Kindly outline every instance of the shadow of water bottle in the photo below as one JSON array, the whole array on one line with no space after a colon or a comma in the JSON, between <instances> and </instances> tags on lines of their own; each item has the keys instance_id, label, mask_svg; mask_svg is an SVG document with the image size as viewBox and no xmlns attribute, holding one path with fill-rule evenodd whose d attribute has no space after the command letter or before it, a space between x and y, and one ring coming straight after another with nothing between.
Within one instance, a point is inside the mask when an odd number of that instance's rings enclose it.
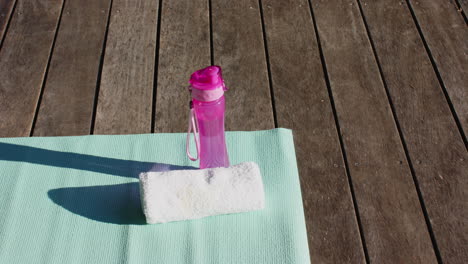
<instances>
[{"instance_id":1,"label":"shadow of water bottle","mask_svg":"<svg viewBox=\"0 0 468 264\"><path fill-rule=\"evenodd\" d=\"M141 207L139 188L139 182L132 182L123 184L95 186L59 188L48 191L48 197L55 203L75 214L97 221L108 223L123 225L141 225L146 223ZM133 172L128 172L126 175L137 178L140 172L155 171L184 170L191 169L195 169L194 167L157 163L152 163L133 161L125 161L127 168L132 168ZM102 163L103 159L101 158L99 168L108 167L112 172L121 165L111 164L106 165ZM111 163L116 162L113 158Z\"/></svg>"},{"instance_id":2,"label":"shadow of water bottle","mask_svg":"<svg viewBox=\"0 0 468 264\"><path fill-rule=\"evenodd\" d=\"M72 187L68 187L49 190L47 195L54 203L75 214L97 221L115 224L128 225L132 224L136 225L145 223L145 219L141 209L139 190L139 182L131 182L123 184L95 186ZM0 142L0 160L43 165L52 167L69 168L78 170L96 172L96 178L101 174L106 174L118 177L123 177L137 179L140 172L196 169L194 167L120 159L91 155L69 152L58 151L35 147Z\"/></svg>"},{"instance_id":3,"label":"shadow of water bottle","mask_svg":"<svg viewBox=\"0 0 468 264\"><path fill-rule=\"evenodd\" d=\"M48 191L48 197L56 204L75 214L97 221L108 223L124 225L141 225L146 223L141 207L139 188L139 182L132 182L123 184L95 186L75 187L70 187L54 189ZM171 164L152 163L154 164L146 164L142 168L141 164L134 164L133 168L140 168L132 174L137 177L140 172L147 171L162 171L191 169L195 169L194 167L170 165ZM143 169L149 165L150 169Z\"/></svg>"},{"instance_id":4,"label":"shadow of water bottle","mask_svg":"<svg viewBox=\"0 0 468 264\"><path fill-rule=\"evenodd\" d=\"M94 186L60 188L48 191L48 196L54 203L75 214L97 221L108 223L124 225L138 225L145 224L145 218L142 212L140 204L139 189L138 183L134 182L125 184Z\"/></svg>"}]
</instances>

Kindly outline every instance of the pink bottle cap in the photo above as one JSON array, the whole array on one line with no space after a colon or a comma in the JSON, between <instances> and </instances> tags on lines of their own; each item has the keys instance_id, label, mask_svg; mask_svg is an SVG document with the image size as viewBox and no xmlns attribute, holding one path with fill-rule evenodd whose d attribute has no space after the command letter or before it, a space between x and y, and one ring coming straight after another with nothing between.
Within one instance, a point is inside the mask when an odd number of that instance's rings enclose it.
<instances>
[{"instance_id":1,"label":"pink bottle cap","mask_svg":"<svg viewBox=\"0 0 468 264\"><path fill-rule=\"evenodd\" d=\"M192 73L189 83L190 83L189 91L190 90L193 98L199 101L207 102L216 100L220 98L224 93L227 89L224 83L222 76L222 72L221 67L217 66L210 66L203 69L198 70Z\"/></svg>"}]
</instances>

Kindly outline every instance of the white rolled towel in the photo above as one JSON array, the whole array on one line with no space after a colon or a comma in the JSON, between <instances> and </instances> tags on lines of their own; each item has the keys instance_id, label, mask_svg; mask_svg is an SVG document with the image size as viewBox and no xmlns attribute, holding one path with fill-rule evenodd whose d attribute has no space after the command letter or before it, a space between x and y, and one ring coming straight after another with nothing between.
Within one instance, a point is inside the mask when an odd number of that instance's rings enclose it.
<instances>
[{"instance_id":1,"label":"white rolled towel","mask_svg":"<svg viewBox=\"0 0 468 264\"><path fill-rule=\"evenodd\" d=\"M143 209L147 223L162 223L192 219L197 219L208 216L244 212L263 209L265 204L264 191L260 170L257 164L253 162L247 162L225 168L217 168L198 170L178 170L159 172L147 172L139 174L140 182L140 194Z\"/></svg>"}]
</instances>

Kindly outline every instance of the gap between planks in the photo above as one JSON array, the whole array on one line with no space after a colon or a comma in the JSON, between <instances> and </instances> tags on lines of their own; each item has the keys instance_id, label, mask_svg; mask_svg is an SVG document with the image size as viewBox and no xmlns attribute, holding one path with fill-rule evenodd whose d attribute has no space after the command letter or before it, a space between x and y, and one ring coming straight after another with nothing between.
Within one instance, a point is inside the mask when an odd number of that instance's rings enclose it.
<instances>
[{"instance_id":1,"label":"gap between planks","mask_svg":"<svg viewBox=\"0 0 468 264\"><path fill-rule=\"evenodd\" d=\"M63 0L61 8L59 17L57 23L51 48L49 52L48 61L47 61L45 73L43 77L39 95L36 105L34 116L31 125L29 136L32 137L34 132L34 128L36 123L43 95L46 83L49 70L50 64L52 58L55 45L62 17L65 4L66 0Z\"/></svg>"},{"instance_id":2,"label":"gap between planks","mask_svg":"<svg viewBox=\"0 0 468 264\"><path fill-rule=\"evenodd\" d=\"M313 26L315 33L317 42L325 80L326 85L334 118L336 130L344 163L345 165L345 169L349 187L351 192L352 200L355 212L355 216L357 221L361 241L366 263L369 264L370 260L366 242L363 229L361 218L353 184L349 168L348 158L347 157L342 136L341 129L334 100L327 68L318 30L315 16L314 11L311 0L308 0L309 8L311 14Z\"/></svg>"},{"instance_id":3,"label":"gap between planks","mask_svg":"<svg viewBox=\"0 0 468 264\"><path fill-rule=\"evenodd\" d=\"M13 6L10 11L6 16L8 16L7 19L5 27L3 31L3 35L0 36L0 51L2 47L4 39L8 31L10 23L16 8L17 1L15 1L13 5Z\"/></svg>"},{"instance_id":4,"label":"gap between planks","mask_svg":"<svg viewBox=\"0 0 468 264\"><path fill-rule=\"evenodd\" d=\"M258 2L260 14L262 29L262 34L263 38L264 46L266 61L268 78L272 108L273 114L274 124L275 128L278 128L278 124L276 108L275 101L274 91L273 87L271 69L270 60L267 40L265 28L264 16L262 4L262 0L258 0Z\"/></svg>"},{"instance_id":5,"label":"gap between planks","mask_svg":"<svg viewBox=\"0 0 468 264\"><path fill-rule=\"evenodd\" d=\"M468 145L466 136L464 132L463 127L457 114L451 99L448 93L445 85L443 81L438 68L435 62L434 58L425 38L418 21L416 17L410 0L406 0L411 15L423 44L424 47L432 65L434 71L449 107L462 139L465 145L465 148L468 149Z\"/></svg>"},{"instance_id":6,"label":"gap between planks","mask_svg":"<svg viewBox=\"0 0 468 264\"><path fill-rule=\"evenodd\" d=\"M155 56L154 73L153 82L153 89L152 100L151 123L151 133L155 133L156 112L157 96L158 79L159 65L159 57L160 41L161 27L161 23L162 19L161 18L163 6L163 1L159 0L158 16L156 28L156 33Z\"/></svg>"},{"instance_id":7,"label":"gap between planks","mask_svg":"<svg viewBox=\"0 0 468 264\"><path fill-rule=\"evenodd\" d=\"M369 29L368 24L361 6L360 0L356 0L366 31L369 41L371 45L372 51L377 64L380 76L381 76L386 95L391 109L392 114L404 151L410 170L411 174L417 193L418 197L424 217L430 237L436 256L438 263L442 263L442 259L440 253L434 234L427 211L423 197L420 188L419 183L416 177L412 161L410 157L405 139L401 129L400 123L396 114L395 107L389 93L387 82L382 70L380 61L377 55L374 42L370 33Z\"/></svg>"},{"instance_id":8,"label":"gap between planks","mask_svg":"<svg viewBox=\"0 0 468 264\"><path fill-rule=\"evenodd\" d=\"M96 115L97 109L98 99L100 88L102 72L107 42L108 32L110 23L110 19L112 11L113 4L113 0L111 0L111 2L109 8L106 24L105 34L101 51L100 61L99 63L98 74L96 84L94 100L93 107L91 122L90 127L90 135L94 134L94 130Z\"/></svg>"}]
</instances>

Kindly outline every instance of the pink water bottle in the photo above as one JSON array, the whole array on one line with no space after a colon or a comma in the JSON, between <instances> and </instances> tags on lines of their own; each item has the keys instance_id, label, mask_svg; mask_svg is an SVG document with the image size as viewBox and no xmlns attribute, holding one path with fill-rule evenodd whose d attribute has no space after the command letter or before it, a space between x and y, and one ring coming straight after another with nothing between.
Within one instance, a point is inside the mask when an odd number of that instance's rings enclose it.
<instances>
[{"instance_id":1,"label":"pink water bottle","mask_svg":"<svg viewBox=\"0 0 468 264\"><path fill-rule=\"evenodd\" d=\"M191 75L189 89L192 95L191 108L191 114L189 122L189 132L187 136L187 154L191 160L195 160L200 159L200 169L208 168L225 167L229 167L229 160L226 146L224 125L225 101L224 93L227 89L225 86L220 66L210 66L195 72ZM191 157L188 145L190 135L192 128L195 135L195 141L197 152L197 158Z\"/></svg>"}]
</instances>

